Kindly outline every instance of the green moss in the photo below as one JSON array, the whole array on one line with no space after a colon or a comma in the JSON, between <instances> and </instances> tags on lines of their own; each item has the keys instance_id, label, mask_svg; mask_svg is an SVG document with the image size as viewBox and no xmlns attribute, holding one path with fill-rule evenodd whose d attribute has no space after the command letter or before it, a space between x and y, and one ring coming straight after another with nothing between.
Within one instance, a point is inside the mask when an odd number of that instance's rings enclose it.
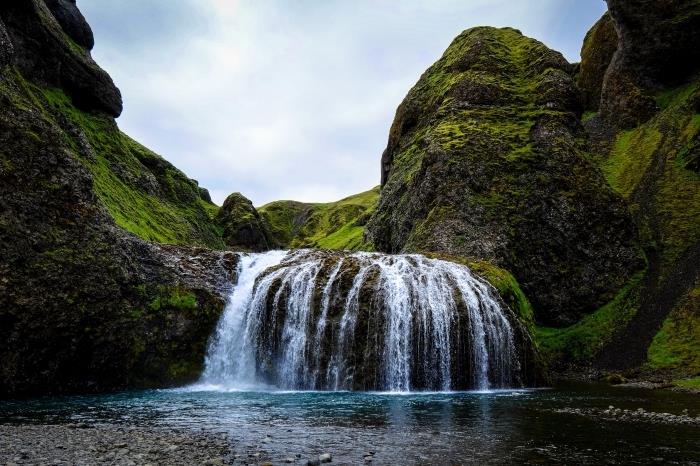
<instances>
[{"instance_id":1,"label":"green moss","mask_svg":"<svg viewBox=\"0 0 700 466\"><path fill-rule=\"evenodd\" d=\"M636 128L620 133L608 158L601 160L601 166L611 187L631 202L631 211L635 214L640 231L647 247L655 249L661 259L664 276L680 255L689 247L700 240L700 177L697 171L688 168L692 165L700 130L700 115L694 112L699 86L694 83L668 89L658 95L657 101L663 110L650 120Z\"/></svg>"},{"instance_id":2,"label":"green moss","mask_svg":"<svg viewBox=\"0 0 700 466\"><path fill-rule=\"evenodd\" d=\"M609 158L603 163L602 168L608 182L614 190L626 198L630 197L643 178L652 161L653 156L661 141L661 133L655 128L639 130L633 130L620 133L617 137Z\"/></svg>"},{"instance_id":3,"label":"green moss","mask_svg":"<svg viewBox=\"0 0 700 466\"><path fill-rule=\"evenodd\" d=\"M673 380L673 384L679 387L694 390L700 390L700 376L687 379Z\"/></svg>"},{"instance_id":4,"label":"green moss","mask_svg":"<svg viewBox=\"0 0 700 466\"><path fill-rule=\"evenodd\" d=\"M221 233L211 220L217 207L201 199L197 184L162 158L122 133L108 116L89 114L77 109L62 91L55 89L42 89L29 84L25 90L36 99L44 100L43 109L53 115L64 118L84 133L94 153L86 153L76 135L69 132L64 133L77 155L93 175L95 192L119 226L144 239L167 244L194 244L222 248Z\"/></svg>"},{"instance_id":5,"label":"green moss","mask_svg":"<svg viewBox=\"0 0 700 466\"><path fill-rule=\"evenodd\" d=\"M612 301L573 325L565 328L559 328L537 327L536 334L540 349L545 359L551 362L563 362L577 364L584 364L591 361L612 338L617 329L623 328L636 313L639 303L640 282L644 273L637 273L628 285L624 287Z\"/></svg>"},{"instance_id":6,"label":"green moss","mask_svg":"<svg viewBox=\"0 0 700 466\"><path fill-rule=\"evenodd\" d=\"M587 111L585 112L584 112L581 118L581 122L584 123L592 119L598 115L598 112L592 111Z\"/></svg>"},{"instance_id":7,"label":"green moss","mask_svg":"<svg viewBox=\"0 0 700 466\"><path fill-rule=\"evenodd\" d=\"M525 324L531 335L535 334L534 312L532 306L514 276L509 272L488 262L471 260L466 263L472 270L481 276L497 289L502 298L517 312L520 318Z\"/></svg>"},{"instance_id":8,"label":"green moss","mask_svg":"<svg viewBox=\"0 0 700 466\"><path fill-rule=\"evenodd\" d=\"M167 307L182 310L192 310L197 309L198 305L196 296L191 292L176 288L171 290L161 290L162 293L168 293L156 297L149 303L148 308L152 311L157 311Z\"/></svg>"},{"instance_id":9,"label":"green moss","mask_svg":"<svg viewBox=\"0 0 700 466\"><path fill-rule=\"evenodd\" d=\"M336 202L309 204L290 201L277 201L261 207L257 210L267 223L274 238L284 247L333 249L340 250L372 250L372 245L364 241L364 226L374 210L379 199L379 186L371 190L348 197Z\"/></svg>"},{"instance_id":10,"label":"green moss","mask_svg":"<svg viewBox=\"0 0 700 466\"><path fill-rule=\"evenodd\" d=\"M695 286L674 309L663 323L662 327L655 337L648 350L648 360L647 364L651 369L678 372L691 375L700 373L700 286Z\"/></svg>"}]
</instances>

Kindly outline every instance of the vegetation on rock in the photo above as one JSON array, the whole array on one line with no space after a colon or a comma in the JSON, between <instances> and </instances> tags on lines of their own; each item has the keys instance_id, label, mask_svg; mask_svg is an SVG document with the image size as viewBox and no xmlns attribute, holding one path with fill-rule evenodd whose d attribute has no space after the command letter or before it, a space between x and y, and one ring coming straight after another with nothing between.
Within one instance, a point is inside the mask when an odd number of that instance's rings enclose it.
<instances>
[{"instance_id":1,"label":"vegetation on rock","mask_svg":"<svg viewBox=\"0 0 700 466\"><path fill-rule=\"evenodd\" d=\"M251 202L240 193L233 193L227 197L223 205L219 210L215 219L217 224L221 228L224 242L227 246L237 249L260 251L268 250L277 246L266 224Z\"/></svg>"},{"instance_id":2,"label":"vegetation on rock","mask_svg":"<svg viewBox=\"0 0 700 466\"><path fill-rule=\"evenodd\" d=\"M364 237L365 225L375 208L379 197L379 186L372 190L351 196L336 202L326 203L303 203L292 201L275 201L257 209L269 227L275 242L279 247L290 248L314 248L344 250L372 250L372 244L367 242Z\"/></svg>"},{"instance_id":3,"label":"vegetation on rock","mask_svg":"<svg viewBox=\"0 0 700 466\"><path fill-rule=\"evenodd\" d=\"M573 69L560 54L510 28L499 29L484 27L467 30L454 40L441 59L426 72L398 108L383 161L383 185L379 204L368 226L369 237L379 251L433 251L488 261L511 271L533 304L538 321L554 325L570 324L609 301L643 264L638 251L632 223L622 201L608 186L601 171L592 164L579 118L579 97L572 78Z\"/></svg>"},{"instance_id":4,"label":"vegetation on rock","mask_svg":"<svg viewBox=\"0 0 700 466\"><path fill-rule=\"evenodd\" d=\"M554 366L593 366L605 369L636 369L678 377L695 375L699 369L696 361L700 346L696 326L700 303L696 298L700 264L700 174L696 166L698 141L700 130L700 83L698 62L688 58L697 52L700 39L695 25L700 18L700 7L697 2L649 3L648 9L640 9L628 2L614 0L609 2L611 16L621 34L620 46L605 75L601 97L601 114L588 119L585 124L594 146L592 159L602 170L608 183L629 205L648 266L643 276L629 284L614 301L568 329L539 329L540 345ZM640 112L638 106L653 101L648 113ZM626 83L623 87L619 81L624 74Z\"/></svg>"}]
</instances>

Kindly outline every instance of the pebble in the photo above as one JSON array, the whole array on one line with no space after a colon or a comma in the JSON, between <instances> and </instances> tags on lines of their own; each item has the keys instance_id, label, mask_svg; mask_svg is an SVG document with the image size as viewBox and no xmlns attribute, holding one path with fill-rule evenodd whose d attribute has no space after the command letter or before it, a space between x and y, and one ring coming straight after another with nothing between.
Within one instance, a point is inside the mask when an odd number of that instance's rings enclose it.
<instances>
[{"instance_id":1,"label":"pebble","mask_svg":"<svg viewBox=\"0 0 700 466\"><path fill-rule=\"evenodd\" d=\"M75 425L0 425L0 465L23 464L46 465L68 465L83 466L105 464L116 464L124 466L139 465L155 465L164 464L176 466L192 465L223 466L230 463L225 460L231 454L229 442L218 433L183 431L164 428L132 427L122 427L105 425L86 427Z\"/></svg>"}]
</instances>

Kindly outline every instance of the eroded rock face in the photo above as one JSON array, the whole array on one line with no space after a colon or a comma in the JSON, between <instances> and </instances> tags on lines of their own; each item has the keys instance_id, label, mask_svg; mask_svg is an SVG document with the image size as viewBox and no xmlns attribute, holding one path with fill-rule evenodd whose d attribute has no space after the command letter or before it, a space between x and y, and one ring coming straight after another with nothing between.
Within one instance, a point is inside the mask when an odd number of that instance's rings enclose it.
<instances>
[{"instance_id":1,"label":"eroded rock face","mask_svg":"<svg viewBox=\"0 0 700 466\"><path fill-rule=\"evenodd\" d=\"M251 201L239 193L234 193L228 196L216 217L216 221L223 229L223 236L225 244L232 248L258 252L268 250L276 245L267 226L253 205Z\"/></svg>"},{"instance_id":2,"label":"eroded rock face","mask_svg":"<svg viewBox=\"0 0 700 466\"><path fill-rule=\"evenodd\" d=\"M581 52L581 59L580 68L577 78L577 85L581 91L585 109L596 111L599 106L605 73L617 49L618 43L618 38L614 23L609 13L607 11L586 35Z\"/></svg>"},{"instance_id":3,"label":"eroded rock face","mask_svg":"<svg viewBox=\"0 0 700 466\"><path fill-rule=\"evenodd\" d=\"M654 91L665 85L677 84L700 68L700 7L694 0L643 0L639 1L621 0L608 0L609 10L619 36L619 46L607 71L602 91L601 116L609 123L620 128L633 127L648 120L658 109L653 96Z\"/></svg>"},{"instance_id":4,"label":"eroded rock face","mask_svg":"<svg viewBox=\"0 0 700 466\"><path fill-rule=\"evenodd\" d=\"M539 322L558 325L567 324L608 301L641 264L633 228L623 203L609 188L600 171L587 162L585 136L579 123L580 103L571 75L573 69L560 54L512 29L474 28L459 35L438 62L425 73L398 108L382 160L384 182L378 207L368 226L368 235L378 250L388 252L411 251L433 251L491 261L512 271L533 303Z\"/></svg>"},{"instance_id":5,"label":"eroded rock face","mask_svg":"<svg viewBox=\"0 0 700 466\"><path fill-rule=\"evenodd\" d=\"M13 63L25 77L52 87L61 88L72 97L76 105L85 110L103 112L115 117L120 116L122 109L121 94L108 74L93 61L89 53L92 33L74 4L66 0L50 1L51 9L41 0L5 0L0 5L0 14L8 36L14 48ZM59 16L55 17L52 10Z\"/></svg>"}]
</instances>

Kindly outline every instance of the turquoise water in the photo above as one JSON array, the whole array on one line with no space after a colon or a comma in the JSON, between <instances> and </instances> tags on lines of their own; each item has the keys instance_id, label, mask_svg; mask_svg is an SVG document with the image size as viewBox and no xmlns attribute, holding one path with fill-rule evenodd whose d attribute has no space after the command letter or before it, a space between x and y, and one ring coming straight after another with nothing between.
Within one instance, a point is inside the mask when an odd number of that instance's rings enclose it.
<instances>
[{"instance_id":1,"label":"turquoise water","mask_svg":"<svg viewBox=\"0 0 700 466\"><path fill-rule=\"evenodd\" d=\"M236 453L244 455L259 450L275 462L297 455L303 459L325 452L333 453L334 464L362 464L364 453L375 451L374 464L497 464L525 462L543 464L692 464L700 461L700 426L652 422L642 416L628 421L606 419L603 411L610 405L621 408L683 415L684 408L690 416L700 416L700 397L678 393L583 385L544 390L522 390L487 392L401 394L336 392L222 392L187 389L142 391L99 396L81 396L0 403L0 423L59 423L120 424L226 432Z\"/></svg>"}]
</instances>

